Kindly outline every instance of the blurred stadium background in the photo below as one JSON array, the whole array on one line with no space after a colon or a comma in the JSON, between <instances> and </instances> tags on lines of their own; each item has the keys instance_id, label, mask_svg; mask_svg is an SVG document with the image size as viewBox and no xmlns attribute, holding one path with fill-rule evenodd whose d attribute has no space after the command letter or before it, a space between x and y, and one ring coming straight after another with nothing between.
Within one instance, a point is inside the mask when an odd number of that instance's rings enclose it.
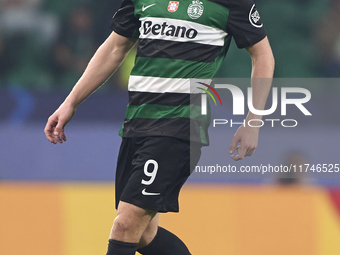
<instances>
[{"instance_id":1,"label":"blurred stadium background","mask_svg":"<svg viewBox=\"0 0 340 255\"><path fill-rule=\"evenodd\" d=\"M0 0L0 255L30 254L73 255L105 254L108 235L114 216L114 172L120 139L117 134L122 121L127 100L126 86L128 75L134 59L133 50L116 75L81 106L73 120L67 127L68 142L54 147L45 139L43 131L47 118L59 106L81 74L94 51L110 33L109 25L112 16L122 1L60 0ZM161 224L177 233L189 246L194 255L207 254L245 255L252 254L270 255L274 254L323 255L340 254L340 197L339 180L330 179L305 179L288 182L278 176L270 180L212 180L192 179L185 187L181 195L181 214L162 215ZM340 78L340 0L257 0L258 7L273 49L276 60L276 78ZM317 113L312 122L304 123L304 127L310 127L307 132L294 132L278 137L279 149L271 147L272 139L270 135L261 141L255 160L259 162L270 156L272 164L279 164L285 161L294 162L328 163L319 161L323 159L339 159L339 102L340 88L336 80L332 79L334 86L330 89L311 85L313 100L312 109ZM240 51L233 44L218 77L248 77L251 69L249 57L245 50ZM312 141L307 147L297 143L304 133L306 140ZM264 148L274 153L269 156ZM230 137L235 129L226 134ZM248 166L253 161L247 159Z\"/></svg>"}]
</instances>

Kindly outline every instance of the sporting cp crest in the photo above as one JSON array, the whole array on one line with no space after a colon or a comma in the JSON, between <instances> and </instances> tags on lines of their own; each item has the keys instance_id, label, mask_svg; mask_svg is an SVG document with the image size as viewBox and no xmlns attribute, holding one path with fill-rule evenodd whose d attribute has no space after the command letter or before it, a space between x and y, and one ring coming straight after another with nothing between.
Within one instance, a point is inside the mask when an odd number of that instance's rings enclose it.
<instances>
[{"instance_id":1,"label":"sporting cp crest","mask_svg":"<svg viewBox=\"0 0 340 255\"><path fill-rule=\"evenodd\" d=\"M189 6L187 11L188 15L191 19L195 19L199 18L203 14L204 8L203 3L198 0L194 0Z\"/></svg>"},{"instance_id":2,"label":"sporting cp crest","mask_svg":"<svg viewBox=\"0 0 340 255\"><path fill-rule=\"evenodd\" d=\"M170 1L168 6L168 10L169 12L173 12L177 11L179 4L179 2L177 1Z\"/></svg>"}]
</instances>

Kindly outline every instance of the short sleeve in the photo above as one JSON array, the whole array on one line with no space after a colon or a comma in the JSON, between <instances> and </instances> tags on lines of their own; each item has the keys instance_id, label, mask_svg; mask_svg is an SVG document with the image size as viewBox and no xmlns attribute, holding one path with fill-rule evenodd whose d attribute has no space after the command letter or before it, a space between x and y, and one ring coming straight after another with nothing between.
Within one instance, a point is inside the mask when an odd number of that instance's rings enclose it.
<instances>
[{"instance_id":1,"label":"short sleeve","mask_svg":"<svg viewBox=\"0 0 340 255\"><path fill-rule=\"evenodd\" d=\"M243 48L251 46L255 44L265 38L266 36L260 16L260 15L253 0L238 0L230 7L229 11L229 15L227 27L227 32L231 34L234 38L238 48Z\"/></svg>"},{"instance_id":2,"label":"short sleeve","mask_svg":"<svg viewBox=\"0 0 340 255\"><path fill-rule=\"evenodd\" d=\"M130 0L123 0L123 1L119 10L113 16L110 28L118 34L126 37L133 38L131 37L138 38L139 34L139 30L140 24L139 20L136 18L134 13L135 9L133 2Z\"/></svg>"}]
</instances>

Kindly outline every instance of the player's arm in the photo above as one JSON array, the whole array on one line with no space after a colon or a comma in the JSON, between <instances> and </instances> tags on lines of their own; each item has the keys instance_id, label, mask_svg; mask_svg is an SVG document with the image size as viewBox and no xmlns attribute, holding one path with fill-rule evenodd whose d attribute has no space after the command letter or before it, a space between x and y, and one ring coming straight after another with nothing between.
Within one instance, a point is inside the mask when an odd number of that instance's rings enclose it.
<instances>
[{"instance_id":1,"label":"player's arm","mask_svg":"<svg viewBox=\"0 0 340 255\"><path fill-rule=\"evenodd\" d=\"M129 51L135 43L137 39L128 38L113 32L99 48L90 61L85 71L68 96L60 106L49 118L44 131L47 138L50 142L56 144L57 142L61 143L66 140L64 129L65 125L70 121L79 105L89 96L95 91L117 70Z\"/></svg>"},{"instance_id":2,"label":"player's arm","mask_svg":"<svg viewBox=\"0 0 340 255\"><path fill-rule=\"evenodd\" d=\"M253 93L253 105L256 110L264 110L267 99L271 86L275 63L271 48L267 36L264 39L252 46L246 48L250 54L252 61L252 73L251 77ZM250 119L262 119L262 116L253 114L252 112L249 112L246 119L246 126L241 126L234 135L230 149L230 154L233 154L237 149L237 155L232 155L233 160L240 160L247 156L251 156L254 152L258 144L259 127L249 127L247 124Z\"/></svg>"}]
</instances>

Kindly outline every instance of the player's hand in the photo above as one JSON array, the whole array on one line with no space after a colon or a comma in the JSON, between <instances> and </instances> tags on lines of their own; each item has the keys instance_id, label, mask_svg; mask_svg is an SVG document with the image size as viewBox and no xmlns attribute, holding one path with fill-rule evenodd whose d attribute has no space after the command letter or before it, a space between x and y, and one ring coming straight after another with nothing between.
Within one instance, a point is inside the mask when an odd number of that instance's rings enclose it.
<instances>
[{"instance_id":1,"label":"player's hand","mask_svg":"<svg viewBox=\"0 0 340 255\"><path fill-rule=\"evenodd\" d=\"M237 131L234 136L230 147L229 152L230 154L234 154L235 150L237 151L237 155L233 155L230 157L236 161L241 160L245 157L252 155L257 147L258 144L259 128L255 127L251 127L247 126L245 127L242 125Z\"/></svg>"},{"instance_id":2,"label":"player's hand","mask_svg":"<svg viewBox=\"0 0 340 255\"><path fill-rule=\"evenodd\" d=\"M51 143L56 144L58 143L56 142L62 143L67 140L65 134L64 129L66 125L71 119L75 113L76 109L76 108L73 107L65 104L62 104L49 118L45 127L44 131L47 138Z\"/></svg>"}]
</instances>

